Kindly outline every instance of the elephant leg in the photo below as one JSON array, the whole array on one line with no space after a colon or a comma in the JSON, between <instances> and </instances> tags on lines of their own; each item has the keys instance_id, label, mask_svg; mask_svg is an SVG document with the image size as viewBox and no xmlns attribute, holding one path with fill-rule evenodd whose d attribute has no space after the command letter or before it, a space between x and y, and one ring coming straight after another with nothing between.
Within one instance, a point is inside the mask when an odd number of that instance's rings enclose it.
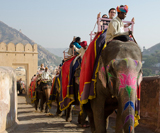
<instances>
[{"instance_id":1,"label":"elephant leg","mask_svg":"<svg viewBox=\"0 0 160 133\"><path fill-rule=\"evenodd\" d=\"M49 112L48 111L48 104L47 104L49 99L50 93L50 87L48 87L45 91L45 104L46 102L45 113Z\"/></svg>"},{"instance_id":2,"label":"elephant leg","mask_svg":"<svg viewBox=\"0 0 160 133\"><path fill-rule=\"evenodd\" d=\"M106 125L106 129L108 129L109 121L109 115L113 113L115 110L117 106L113 104L111 105L109 105L105 107L105 113Z\"/></svg>"},{"instance_id":3,"label":"elephant leg","mask_svg":"<svg viewBox=\"0 0 160 133\"><path fill-rule=\"evenodd\" d=\"M45 112L46 114L48 111L48 107L47 102L46 100Z\"/></svg>"},{"instance_id":4,"label":"elephant leg","mask_svg":"<svg viewBox=\"0 0 160 133\"><path fill-rule=\"evenodd\" d=\"M66 121L71 122L72 120L72 113L71 104L66 110Z\"/></svg>"},{"instance_id":5,"label":"elephant leg","mask_svg":"<svg viewBox=\"0 0 160 133\"><path fill-rule=\"evenodd\" d=\"M42 113L43 109L43 100L41 98L40 105L40 110Z\"/></svg>"},{"instance_id":6,"label":"elephant leg","mask_svg":"<svg viewBox=\"0 0 160 133\"><path fill-rule=\"evenodd\" d=\"M115 133L124 133L123 127L122 118L121 111L117 111L116 124L116 126Z\"/></svg>"},{"instance_id":7,"label":"elephant leg","mask_svg":"<svg viewBox=\"0 0 160 133\"><path fill-rule=\"evenodd\" d=\"M83 110L86 112L89 119L91 130L92 133L94 133L95 129L94 119L93 114L93 112L91 108L90 102L88 102L88 103L83 105ZM84 120L84 119L83 118L83 120ZM83 121L82 122L83 124Z\"/></svg>"},{"instance_id":8,"label":"elephant leg","mask_svg":"<svg viewBox=\"0 0 160 133\"><path fill-rule=\"evenodd\" d=\"M57 108L56 115L62 116L62 111L60 111L59 107L60 109L59 102L59 93L57 92L56 102L57 104Z\"/></svg>"},{"instance_id":9,"label":"elephant leg","mask_svg":"<svg viewBox=\"0 0 160 133\"><path fill-rule=\"evenodd\" d=\"M42 95L40 104L40 108L41 112L43 111L43 107L45 99L43 93Z\"/></svg>"},{"instance_id":10,"label":"elephant leg","mask_svg":"<svg viewBox=\"0 0 160 133\"><path fill-rule=\"evenodd\" d=\"M94 121L95 127L95 133L104 133L108 132L106 130L106 126L105 111L104 107L105 105L105 97L104 99L102 95L100 98L98 97L92 100L91 101L91 105L93 112Z\"/></svg>"},{"instance_id":11,"label":"elephant leg","mask_svg":"<svg viewBox=\"0 0 160 133\"><path fill-rule=\"evenodd\" d=\"M38 92L36 92L36 96L35 105L35 110L37 111L39 101L39 97Z\"/></svg>"},{"instance_id":12,"label":"elephant leg","mask_svg":"<svg viewBox=\"0 0 160 133\"><path fill-rule=\"evenodd\" d=\"M64 116L66 116L67 112L68 111L64 110Z\"/></svg>"},{"instance_id":13,"label":"elephant leg","mask_svg":"<svg viewBox=\"0 0 160 133\"><path fill-rule=\"evenodd\" d=\"M78 123L82 125L86 124L86 120L87 114L86 110L83 108L83 112L80 114L79 112L78 119Z\"/></svg>"}]
</instances>

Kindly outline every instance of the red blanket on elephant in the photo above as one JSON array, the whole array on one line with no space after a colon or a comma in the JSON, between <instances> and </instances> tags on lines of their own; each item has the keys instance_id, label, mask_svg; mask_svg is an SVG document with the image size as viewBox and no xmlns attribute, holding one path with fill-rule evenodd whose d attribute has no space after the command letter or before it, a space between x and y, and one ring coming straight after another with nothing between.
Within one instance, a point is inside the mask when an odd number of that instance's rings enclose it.
<instances>
[{"instance_id":1,"label":"red blanket on elephant","mask_svg":"<svg viewBox=\"0 0 160 133\"><path fill-rule=\"evenodd\" d=\"M29 93L32 99L33 96L32 91L33 93L32 88L33 84L33 80L30 84L29 89Z\"/></svg>"},{"instance_id":2,"label":"red blanket on elephant","mask_svg":"<svg viewBox=\"0 0 160 133\"><path fill-rule=\"evenodd\" d=\"M89 45L89 46L83 57L81 65L80 81L79 88L80 88L79 93L79 97L81 104L84 104L88 102L88 99L92 99L95 98L95 94L94 87L96 80L96 72L98 65L98 60L101 52L104 46L105 42L106 34L106 30L104 31L102 31L99 33L97 35Z\"/></svg>"},{"instance_id":3,"label":"red blanket on elephant","mask_svg":"<svg viewBox=\"0 0 160 133\"><path fill-rule=\"evenodd\" d=\"M68 95L69 91L68 93L67 88L69 82L69 78L70 66L71 62L73 61L76 56L73 57L69 60L65 62L64 63L62 66L62 70L61 70L59 78L61 86L60 87L60 110L65 110L68 106L71 101L72 103L72 99L69 98L69 93Z\"/></svg>"},{"instance_id":4,"label":"red blanket on elephant","mask_svg":"<svg viewBox=\"0 0 160 133\"><path fill-rule=\"evenodd\" d=\"M35 91L36 85L37 76L30 84L30 89L29 87L31 98L31 102L33 103L35 101L36 95Z\"/></svg>"}]
</instances>

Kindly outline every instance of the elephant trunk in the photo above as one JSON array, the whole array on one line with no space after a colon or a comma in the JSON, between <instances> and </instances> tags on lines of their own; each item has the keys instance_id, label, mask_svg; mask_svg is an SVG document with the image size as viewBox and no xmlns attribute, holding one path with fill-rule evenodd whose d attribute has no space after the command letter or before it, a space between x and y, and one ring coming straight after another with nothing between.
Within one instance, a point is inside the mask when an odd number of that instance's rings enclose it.
<instances>
[{"instance_id":1,"label":"elephant trunk","mask_svg":"<svg viewBox=\"0 0 160 133\"><path fill-rule=\"evenodd\" d=\"M134 133L134 123L135 109L135 105L137 90L138 80L139 74L141 67L142 66L140 61L137 61L130 58L126 58L122 59L112 60L110 64L107 66L108 78L108 85L112 94L112 95L116 97L118 101L118 110L116 126L116 133L124 133L122 132L129 133Z\"/></svg>"},{"instance_id":2,"label":"elephant trunk","mask_svg":"<svg viewBox=\"0 0 160 133\"><path fill-rule=\"evenodd\" d=\"M134 124L135 106L136 95L137 87L137 76L138 76L136 72L132 71L128 71L128 72L124 74L125 73L120 73L119 76L119 80L120 82L118 90L118 116L121 117L121 124L122 132L124 131L126 133L134 133Z\"/></svg>"}]
</instances>

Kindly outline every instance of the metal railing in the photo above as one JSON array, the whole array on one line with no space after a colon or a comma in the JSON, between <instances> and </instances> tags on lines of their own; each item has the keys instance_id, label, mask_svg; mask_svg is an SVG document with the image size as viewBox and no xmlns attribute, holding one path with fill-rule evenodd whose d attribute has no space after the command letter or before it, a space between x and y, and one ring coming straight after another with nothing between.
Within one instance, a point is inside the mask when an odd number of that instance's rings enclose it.
<instances>
[{"instance_id":1,"label":"metal railing","mask_svg":"<svg viewBox=\"0 0 160 133\"><path fill-rule=\"evenodd\" d=\"M73 46L72 50L72 54L70 55L68 52L69 48L68 48L63 51L64 57L64 61L65 61L71 58L75 55L74 48Z\"/></svg>"},{"instance_id":2,"label":"metal railing","mask_svg":"<svg viewBox=\"0 0 160 133\"><path fill-rule=\"evenodd\" d=\"M102 32L100 31L104 30L108 28L108 25L104 25L102 30L101 26L103 25L100 24L101 20L111 21L113 19L103 18L98 18L93 30L91 32L89 35L90 35L90 43L96 35L97 33L98 32ZM129 30L133 32L134 24L132 21L123 21L124 24L132 23L131 27L129 28L124 28L124 31L129 31ZM97 23L97 28L98 26L97 32L94 32L96 25Z\"/></svg>"}]
</instances>

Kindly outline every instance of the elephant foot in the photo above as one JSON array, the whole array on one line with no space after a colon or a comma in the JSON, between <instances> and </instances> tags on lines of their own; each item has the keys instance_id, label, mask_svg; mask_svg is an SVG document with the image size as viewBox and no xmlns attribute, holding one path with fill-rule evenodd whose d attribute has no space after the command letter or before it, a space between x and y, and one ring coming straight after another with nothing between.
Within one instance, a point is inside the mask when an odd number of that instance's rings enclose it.
<instances>
[{"instance_id":1,"label":"elephant foot","mask_svg":"<svg viewBox=\"0 0 160 133\"><path fill-rule=\"evenodd\" d=\"M89 125L85 124L80 126L83 128L87 128L91 126Z\"/></svg>"},{"instance_id":2,"label":"elephant foot","mask_svg":"<svg viewBox=\"0 0 160 133\"><path fill-rule=\"evenodd\" d=\"M90 127L89 122L87 120L85 123L81 125L82 128L86 128Z\"/></svg>"},{"instance_id":3,"label":"elephant foot","mask_svg":"<svg viewBox=\"0 0 160 133\"><path fill-rule=\"evenodd\" d=\"M72 122L72 120L66 120L66 122Z\"/></svg>"},{"instance_id":4,"label":"elephant foot","mask_svg":"<svg viewBox=\"0 0 160 133\"><path fill-rule=\"evenodd\" d=\"M56 113L56 115L59 115L57 116L62 117L63 113L62 111L60 114Z\"/></svg>"},{"instance_id":5,"label":"elephant foot","mask_svg":"<svg viewBox=\"0 0 160 133\"><path fill-rule=\"evenodd\" d=\"M46 116L55 116L51 113L47 113L49 114L46 114Z\"/></svg>"},{"instance_id":6,"label":"elephant foot","mask_svg":"<svg viewBox=\"0 0 160 133\"><path fill-rule=\"evenodd\" d=\"M65 121L68 122L72 122L72 119L69 118Z\"/></svg>"}]
</instances>

